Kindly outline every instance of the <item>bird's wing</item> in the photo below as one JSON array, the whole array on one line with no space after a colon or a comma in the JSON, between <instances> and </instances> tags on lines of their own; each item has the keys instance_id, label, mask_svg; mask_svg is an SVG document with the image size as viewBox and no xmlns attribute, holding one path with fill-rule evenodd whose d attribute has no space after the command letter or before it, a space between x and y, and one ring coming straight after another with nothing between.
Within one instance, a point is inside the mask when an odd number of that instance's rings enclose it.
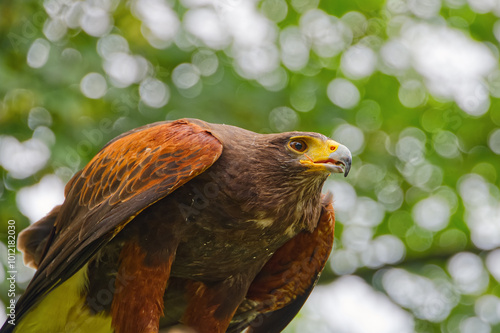
<instances>
[{"instance_id":1,"label":"bird's wing","mask_svg":"<svg viewBox=\"0 0 500 333\"><path fill-rule=\"evenodd\" d=\"M323 197L322 213L316 229L312 233L302 232L280 247L265 265L252 283L246 297L247 306L243 306L238 311L228 332L239 332L248 326L248 333L270 333L281 332L297 314L305 302L317 282L330 254L333 245L334 233L334 214L330 195ZM245 323L245 318L252 320Z\"/></svg>"},{"instance_id":2,"label":"bird's wing","mask_svg":"<svg viewBox=\"0 0 500 333\"><path fill-rule=\"evenodd\" d=\"M42 296L77 272L80 268L131 221L136 216L149 206L168 195L178 188L210 167L219 157L222 151L222 144L210 131L186 119L173 122L163 122L149 125L118 137L106 145L91 161L86 167L75 175L66 186L66 199L59 211L36 273L25 293L19 300L16 313L17 320L38 301Z\"/></svg>"}]
</instances>

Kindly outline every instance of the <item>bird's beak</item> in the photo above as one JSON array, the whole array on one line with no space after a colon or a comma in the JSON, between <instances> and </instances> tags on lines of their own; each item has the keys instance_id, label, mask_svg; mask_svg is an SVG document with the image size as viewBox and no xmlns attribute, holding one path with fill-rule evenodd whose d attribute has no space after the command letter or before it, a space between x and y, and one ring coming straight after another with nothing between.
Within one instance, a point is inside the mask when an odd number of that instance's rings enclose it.
<instances>
[{"instance_id":1,"label":"bird's beak","mask_svg":"<svg viewBox=\"0 0 500 333\"><path fill-rule=\"evenodd\" d=\"M301 160L301 163L308 165L314 169L320 168L328 171L332 173L343 173L345 177L348 175L351 167L352 156L348 148L343 145L338 143L333 140L327 140L326 144L312 148L305 155L306 159Z\"/></svg>"}]
</instances>

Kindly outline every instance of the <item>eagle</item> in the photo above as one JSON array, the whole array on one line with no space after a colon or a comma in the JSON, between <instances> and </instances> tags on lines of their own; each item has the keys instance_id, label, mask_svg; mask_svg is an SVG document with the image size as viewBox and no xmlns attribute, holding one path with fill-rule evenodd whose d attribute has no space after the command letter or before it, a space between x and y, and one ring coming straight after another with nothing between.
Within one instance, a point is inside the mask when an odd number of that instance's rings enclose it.
<instances>
[{"instance_id":1,"label":"eagle","mask_svg":"<svg viewBox=\"0 0 500 333\"><path fill-rule=\"evenodd\" d=\"M321 134L306 132L260 134L234 126L208 123L194 118L154 123L134 129L117 137L105 145L82 170L78 171L66 185L64 202L39 221L20 233L18 244L27 265L37 269L25 292L16 303L15 319L9 317L0 332L32 333L57 332L108 333L142 333L163 332L175 326L198 333L238 332L281 332L299 311L316 283L332 249L334 233L334 214L331 195L322 194L323 183L331 173L343 173L346 177L351 167L351 154L346 147Z\"/></svg>"}]
</instances>

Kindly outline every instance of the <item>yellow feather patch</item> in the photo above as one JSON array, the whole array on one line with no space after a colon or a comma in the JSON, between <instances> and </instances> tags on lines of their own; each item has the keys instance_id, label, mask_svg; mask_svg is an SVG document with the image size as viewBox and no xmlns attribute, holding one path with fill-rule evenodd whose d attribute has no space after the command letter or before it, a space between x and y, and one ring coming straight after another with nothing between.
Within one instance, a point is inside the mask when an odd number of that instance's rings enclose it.
<instances>
[{"instance_id":1,"label":"yellow feather patch","mask_svg":"<svg viewBox=\"0 0 500 333\"><path fill-rule=\"evenodd\" d=\"M43 300L24 316L16 326L14 333L51 333L55 332L68 333L72 332L85 333L112 333L115 331L111 327L111 316L102 314L92 315L85 304L85 298L81 296L87 281L87 267L86 265L66 281L46 295Z\"/></svg>"}]
</instances>

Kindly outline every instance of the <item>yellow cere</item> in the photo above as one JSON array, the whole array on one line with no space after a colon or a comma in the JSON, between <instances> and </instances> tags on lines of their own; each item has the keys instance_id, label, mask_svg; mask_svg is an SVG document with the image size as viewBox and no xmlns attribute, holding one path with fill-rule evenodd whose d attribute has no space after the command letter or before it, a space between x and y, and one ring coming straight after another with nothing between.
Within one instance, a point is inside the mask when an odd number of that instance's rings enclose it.
<instances>
[{"instance_id":1,"label":"yellow cere","mask_svg":"<svg viewBox=\"0 0 500 333\"><path fill-rule=\"evenodd\" d=\"M110 333L115 332L111 327L111 316L103 315L99 314L95 315L91 314L85 304L85 298L81 296L87 282L87 266L85 266L75 274L44 297L41 302L25 315L16 326L14 333L45 333L62 332L66 333L75 332Z\"/></svg>"}]
</instances>

